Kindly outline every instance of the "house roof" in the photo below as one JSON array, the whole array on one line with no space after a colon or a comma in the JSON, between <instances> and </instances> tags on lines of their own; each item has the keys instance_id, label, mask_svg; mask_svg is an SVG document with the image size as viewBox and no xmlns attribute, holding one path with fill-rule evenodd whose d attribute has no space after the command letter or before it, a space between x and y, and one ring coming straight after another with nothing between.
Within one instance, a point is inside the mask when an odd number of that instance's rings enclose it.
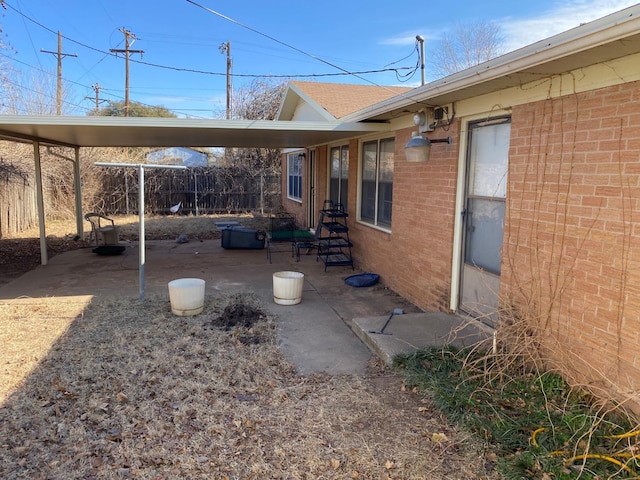
<instances>
[{"instance_id":1,"label":"house roof","mask_svg":"<svg viewBox=\"0 0 640 480\"><path fill-rule=\"evenodd\" d=\"M403 93L413 90L407 87L344 84L317 82L291 81L289 84L277 118L281 120L292 120L300 101L307 103L322 117L328 120L340 119L348 115Z\"/></svg>"}]
</instances>

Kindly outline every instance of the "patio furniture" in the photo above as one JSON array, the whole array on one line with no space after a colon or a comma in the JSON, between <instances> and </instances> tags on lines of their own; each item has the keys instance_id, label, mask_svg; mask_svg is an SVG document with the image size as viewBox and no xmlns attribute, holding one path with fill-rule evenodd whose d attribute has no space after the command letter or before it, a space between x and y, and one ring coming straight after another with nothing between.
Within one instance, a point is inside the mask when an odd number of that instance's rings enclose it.
<instances>
[{"instance_id":1,"label":"patio furniture","mask_svg":"<svg viewBox=\"0 0 640 480\"><path fill-rule=\"evenodd\" d=\"M272 252L283 251L290 251L293 258L295 251L295 238L296 226L295 217L291 214L282 211L282 213L274 214L269 218L270 227L266 234L267 256L270 263L272 263Z\"/></svg>"},{"instance_id":2,"label":"patio furniture","mask_svg":"<svg viewBox=\"0 0 640 480\"><path fill-rule=\"evenodd\" d=\"M328 266L350 266L354 269L352 250L352 244L349 238L349 228L347 225L347 219L348 215L341 203L334 204L329 201L325 201L325 207L330 206L320 211L320 217L318 227L316 231L317 241L318 256L323 262L325 266L325 272ZM321 233L325 230L326 234Z\"/></svg>"},{"instance_id":3,"label":"patio furniture","mask_svg":"<svg viewBox=\"0 0 640 480\"><path fill-rule=\"evenodd\" d=\"M319 239L318 234L320 230L316 229L315 233L307 230L296 230L294 233L294 246L296 261L300 261L300 250L306 249L306 253L307 255L313 250L318 248L318 243Z\"/></svg>"},{"instance_id":4,"label":"patio furniture","mask_svg":"<svg viewBox=\"0 0 640 480\"><path fill-rule=\"evenodd\" d=\"M91 231L89 237L89 242L93 240L96 246L98 246L101 239L103 245L117 245L119 241L117 227L116 227L113 219L101 214L91 212L93 213L87 213L84 217L91 225Z\"/></svg>"},{"instance_id":5,"label":"patio furniture","mask_svg":"<svg viewBox=\"0 0 640 480\"><path fill-rule=\"evenodd\" d=\"M222 229L221 240L221 247L227 249L260 249L264 248L266 235L263 231L247 228L240 226L231 226L226 228Z\"/></svg>"}]
</instances>

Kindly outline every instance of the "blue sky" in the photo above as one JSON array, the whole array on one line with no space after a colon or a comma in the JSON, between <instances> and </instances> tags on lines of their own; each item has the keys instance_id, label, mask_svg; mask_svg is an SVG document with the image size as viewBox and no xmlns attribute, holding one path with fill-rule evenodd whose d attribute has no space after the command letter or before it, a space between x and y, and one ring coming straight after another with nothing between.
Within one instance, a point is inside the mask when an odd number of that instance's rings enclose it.
<instances>
[{"instance_id":1,"label":"blue sky","mask_svg":"<svg viewBox=\"0 0 640 480\"><path fill-rule=\"evenodd\" d=\"M57 30L63 34L63 53L79 55L63 59L63 77L70 94L65 114L83 115L94 106L95 92L91 85L99 84L101 100L124 100L125 66L123 58L116 58L108 51L124 48L124 37L120 29L127 29L137 37L131 48L144 51L144 55L132 55L130 67L130 99L150 105L162 105L182 117L224 118L226 93L226 56L218 50L221 44L230 42L233 62L234 89L241 88L257 76L274 75L275 80L290 76L297 79L349 83L400 84L394 73L327 76L322 75L385 69L391 64L398 67L416 66L417 58L414 46L416 34L425 37L425 49L435 46L442 33L457 22L493 21L501 26L507 51L512 50L630 6L638 1L612 0L539 0L535 2L512 0L454 1L434 3L399 0L285 1L143 0L6 0L0 21L5 39L16 51L10 58L24 77L49 80L55 93L56 56L40 50L57 51ZM418 74L403 85L418 86L420 79ZM212 10L229 18L211 13L199 6Z\"/></svg>"}]
</instances>

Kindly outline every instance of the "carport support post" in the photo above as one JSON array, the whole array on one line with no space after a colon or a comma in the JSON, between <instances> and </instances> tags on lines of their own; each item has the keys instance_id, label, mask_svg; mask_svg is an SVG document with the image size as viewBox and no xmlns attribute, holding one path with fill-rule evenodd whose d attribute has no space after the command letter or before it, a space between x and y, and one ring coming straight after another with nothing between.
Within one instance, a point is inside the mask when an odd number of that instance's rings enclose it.
<instances>
[{"instance_id":1,"label":"carport support post","mask_svg":"<svg viewBox=\"0 0 640 480\"><path fill-rule=\"evenodd\" d=\"M145 249L145 229L144 214L145 210L144 197L144 169L142 165L138 165L138 193L139 197L138 201L139 209L139 270L139 296L140 300L144 300L145 284L145 264L146 260Z\"/></svg>"},{"instance_id":2,"label":"carport support post","mask_svg":"<svg viewBox=\"0 0 640 480\"><path fill-rule=\"evenodd\" d=\"M46 241L45 218L44 211L43 187L41 166L40 147L39 142L35 141L33 142L34 150L35 173L36 179L36 185L37 207L39 219L40 246L41 258L41 265L47 265L48 261L48 255Z\"/></svg>"},{"instance_id":3,"label":"carport support post","mask_svg":"<svg viewBox=\"0 0 640 480\"><path fill-rule=\"evenodd\" d=\"M74 181L75 199L76 221L77 235L82 239L84 238L83 225L81 180L80 171L80 162L79 147L75 147L75 160L73 163Z\"/></svg>"}]
</instances>

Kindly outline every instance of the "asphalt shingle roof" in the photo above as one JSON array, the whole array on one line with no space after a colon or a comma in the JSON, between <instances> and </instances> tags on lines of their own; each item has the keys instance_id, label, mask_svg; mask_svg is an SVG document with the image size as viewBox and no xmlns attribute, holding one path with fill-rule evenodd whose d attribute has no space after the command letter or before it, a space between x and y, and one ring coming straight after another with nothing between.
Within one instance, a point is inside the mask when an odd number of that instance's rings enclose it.
<instances>
[{"instance_id":1,"label":"asphalt shingle roof","mask_svg":"<svg viewBox=\"0 0 640 480\"><path fill-rule=\"evenodd\" d=\"M345 116L413 89L406 87L393 87L370 85L338 84L334 83L309 82L300 81L294 81L290 83L297 88L327 111L337 119Z\"/></svg>"}]
</instances>

